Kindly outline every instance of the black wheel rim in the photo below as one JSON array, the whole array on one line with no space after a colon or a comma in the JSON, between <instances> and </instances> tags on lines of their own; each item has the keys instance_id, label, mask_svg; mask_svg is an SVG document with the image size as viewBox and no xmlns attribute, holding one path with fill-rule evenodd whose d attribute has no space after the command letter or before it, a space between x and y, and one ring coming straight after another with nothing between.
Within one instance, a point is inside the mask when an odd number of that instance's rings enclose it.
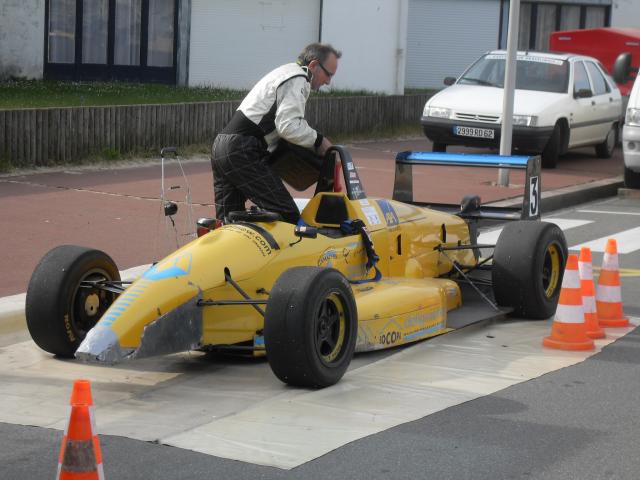
<instances>
[{"instance_id":1,"label":"black wheel rim","mask_svg":"<svg viewBox=\"0 0 640 480\"><path fill-rule=\"evenodd\" d=\"M318 356L325 365L329 366L339 360L341 356L347 333L347 322L346 311L342 297L336 292L329 292L322 300L317 310L314 333L315 346Z\"/></svg>"},{"instance_id":2,"label":"black wheel rim","mask_svg":"<svg viewBox=\"0 0 640 480\"><path fill-rule=\"evenodd\" d=\"M112 281L111 275L103 269L93 269L83 275L73 295L72 302L72 317L70 321L73 329L82 340L85 337L88 331L95 326L97 322L103 315L115 299L115 294L88 284L103 281Z\"/></svg>"}]
</instances>

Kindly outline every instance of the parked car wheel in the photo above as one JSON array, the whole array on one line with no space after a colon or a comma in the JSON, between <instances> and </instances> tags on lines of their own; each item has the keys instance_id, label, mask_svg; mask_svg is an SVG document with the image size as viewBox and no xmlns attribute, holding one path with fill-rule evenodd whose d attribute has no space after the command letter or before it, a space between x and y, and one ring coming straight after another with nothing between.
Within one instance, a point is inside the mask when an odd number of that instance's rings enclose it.
<instances>
[{"instance_id":1,"label":"parked car wheel","mask_svg":"<svg viewBox=\"0 0 640 480\"><path fill-rule=\"evenodd\" d=\"M614 124L609 131L605 139L602 143L595 146L596 154L599 158L610 158L613 154L616 145L617 135L617 124Z\"/></svg>"},{"instance_id":2,"label":"parked car wheel","mask_svg":"<svg viewBox=\"0 0 640 480\"><path fill-rule=\"evenodd\" d=\"M84 281L119 281L120 277L116 264L107 254L101 251L74 245L62 245L51 250L42 259L36 267L29 284L26 296L25 311L28 329L33 339L39 347L50 353L64 357L72 357L87 333L97 322L116 298L117 294L96 288L80 286Z\"/></svg>"},{"instance_id":3,"label":"parked car wheel","mask_svg":"<svg viewBox=\"0 0 640 480\"><path fill-rule=\"evenodd\" d=\"M356 305L351 288L346 278L336 269L316 267L295 267L286 271L279 277L271 290L265 316L264 338L268 361L275 375L288 385L317 388L326 387L337 383L344 375L354 353L357 337L357 314Z\"/></svg>"},{"instance_id":4,"label":"parked car wheel","mask_svg":"<svg viewBox=\"0 0 640 480\"><path fill-rule=\"evenodd\" d=\"M555 312L560 292L563 274L568 252L565 238L561 229L555 224L537 221L518 221L506 225L502 231L495 247L493 260L492 279L495 298L499 305L512 307L514 315L529 319L547 319Z\"/></svg>"},{"instance_id":5,"label":"parked car wheel","mask_svg":"<svg viewBox=\"0 0 640 480\"><path fill-rule=\"evenodd\" d=\"M447 146L445 143L435 142L433 142L432 151L435 152L446 152Z\"/></svg>"},{"instance_id":6,"label":"parked car wheel","mask_svg":"<svg viewBox=\"0 0 640 480\"><path fill-rule=\"evenodd\" d=\"M640 172L636 172L625 166L624 169L624 183L627 188L640 189Z\"/></svg>"},{"instance_id":7,"label":"parked car wheel","mask_svg":"<svg viewBox=\"0 0 640 480\"><path fill-rule=\"evenodd\" d=\"M562 133L562 128L557 123L542 153L542 166L546 168L555 168L557 165L557 161L561 151L563 142Z\"/></svg>"}]
</instances>

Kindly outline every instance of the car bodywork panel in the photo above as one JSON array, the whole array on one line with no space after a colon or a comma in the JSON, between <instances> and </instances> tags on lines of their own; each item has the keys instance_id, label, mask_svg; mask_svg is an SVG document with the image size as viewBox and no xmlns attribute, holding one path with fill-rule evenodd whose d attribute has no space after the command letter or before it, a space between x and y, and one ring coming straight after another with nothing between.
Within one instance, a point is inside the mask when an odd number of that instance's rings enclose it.
<instances>
[{"instance_id":1,"label":"car bodywork panel","mask_svg":"<svg viewBox=\"0 0 640 480\"><path fill-rule=\"evenodd\" d=\"M298 239L294 234L292 225L282 222L228 224L197 239L153 266L120 295L79 347L76 357L90 361L116 362L126 358L136 358L216 345L254 344L259 348L264 319L257 309L248 304L202 305L199 300L242 300L242 295L226 280L225 271L252 298L268 300L268 292L279 275L288 268L302 265L331 267L341 271L351 282L363 281L372 276L366 270L367 255L360 235L342 235L337 224L318 222L318 214L327 196L331 205L342 202L348 218L360 218L365 222L380 258L377 266L382 274L381 281L354 284L353 291L358 311L359 330L356 350L366 351L408 343L445 332L447 311L462 305L460 291L454 280L439 277L453 270L452 260L464 265L474 265L475 259L472 250L460 250L445 256L435 248L441 245L457 245L470 243L468 225L461 218L437 211L382 199L349 200L344 193L321 193L312 199L301 214L306 223L326 231L313 239Z\"/></svg>"}]
</instances>

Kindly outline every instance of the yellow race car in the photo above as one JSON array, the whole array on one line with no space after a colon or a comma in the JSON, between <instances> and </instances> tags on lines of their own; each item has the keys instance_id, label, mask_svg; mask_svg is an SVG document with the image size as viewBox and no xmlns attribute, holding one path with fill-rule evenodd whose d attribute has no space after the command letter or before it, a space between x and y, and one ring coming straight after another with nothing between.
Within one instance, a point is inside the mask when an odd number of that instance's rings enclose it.
<instances>
[{"instance_id":1,"label":"yellow race car","mask_svg":"<svg viewBox=\"0 0 640 480\"><path fill-rule=\"evenodd\" d=\"M189 350L224 351L265 355L276 377L291 385L320 388L339 382L355 353L407 344L450 331L447 314L462 307L464 290L480 295L491 308L531 319L547 318L555 312L567 253L565 237L557 225L539 221L540 180L540 158L483 156L405 152L397 155L394 200L367 197L347 149L335 145L326 157L315 194L302 211L302 220L297 226L281 221L277 214L254 209L230 214L225 224L212 229L158 262L134 282L122 282L115 264L108 255L95 249L66 245L55 248L40 261L31 278L26 299L26 315L29 332L38 346L50 353L91 362L110 363ZM524 207L515 211L481 206L478 197L465 197L461 207L416 204L412 197L412 169L415 165L432 164L496 166L527 169ZM516 219L505 226L496 245L478 245L477 234L479 222ZM341 166L344 191L337 191L336 165ZM473 323L475 308L466 313ZM488 248L492 254L482 258Z\"/></svg>"}]
</instances>

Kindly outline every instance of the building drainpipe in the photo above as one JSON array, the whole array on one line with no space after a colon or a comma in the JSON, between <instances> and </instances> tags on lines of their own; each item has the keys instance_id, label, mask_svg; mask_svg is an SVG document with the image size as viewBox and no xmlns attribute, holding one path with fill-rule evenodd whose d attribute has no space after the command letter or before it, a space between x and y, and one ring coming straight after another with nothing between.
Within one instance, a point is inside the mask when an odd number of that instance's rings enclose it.
<instances>
[{"instance_id":1,"label":"building drainpipe","mask_svg":"<svg viewBox=\"0 0 640 480\"><path fill-rule=\"evenodd\" d=\"M398 7L397 39L396 58L396 69L395 90L395 94L400 95L404 95L405 68L405 64L407 41L407 29L408 7L408 0L398 0Z\"/></svg>"},{"instance_id":2,"label":"building drainpipe","mask_svg":"<svg viewBox=\"0 0 640 480\"><path fill-rule=\"evenodd\" d=\"M323 22L322 24L323 8L323 0L320 0L319 20L318 40L319 43L323 42L322 41L322 30Z\"/></svg>"}]
</instances>

